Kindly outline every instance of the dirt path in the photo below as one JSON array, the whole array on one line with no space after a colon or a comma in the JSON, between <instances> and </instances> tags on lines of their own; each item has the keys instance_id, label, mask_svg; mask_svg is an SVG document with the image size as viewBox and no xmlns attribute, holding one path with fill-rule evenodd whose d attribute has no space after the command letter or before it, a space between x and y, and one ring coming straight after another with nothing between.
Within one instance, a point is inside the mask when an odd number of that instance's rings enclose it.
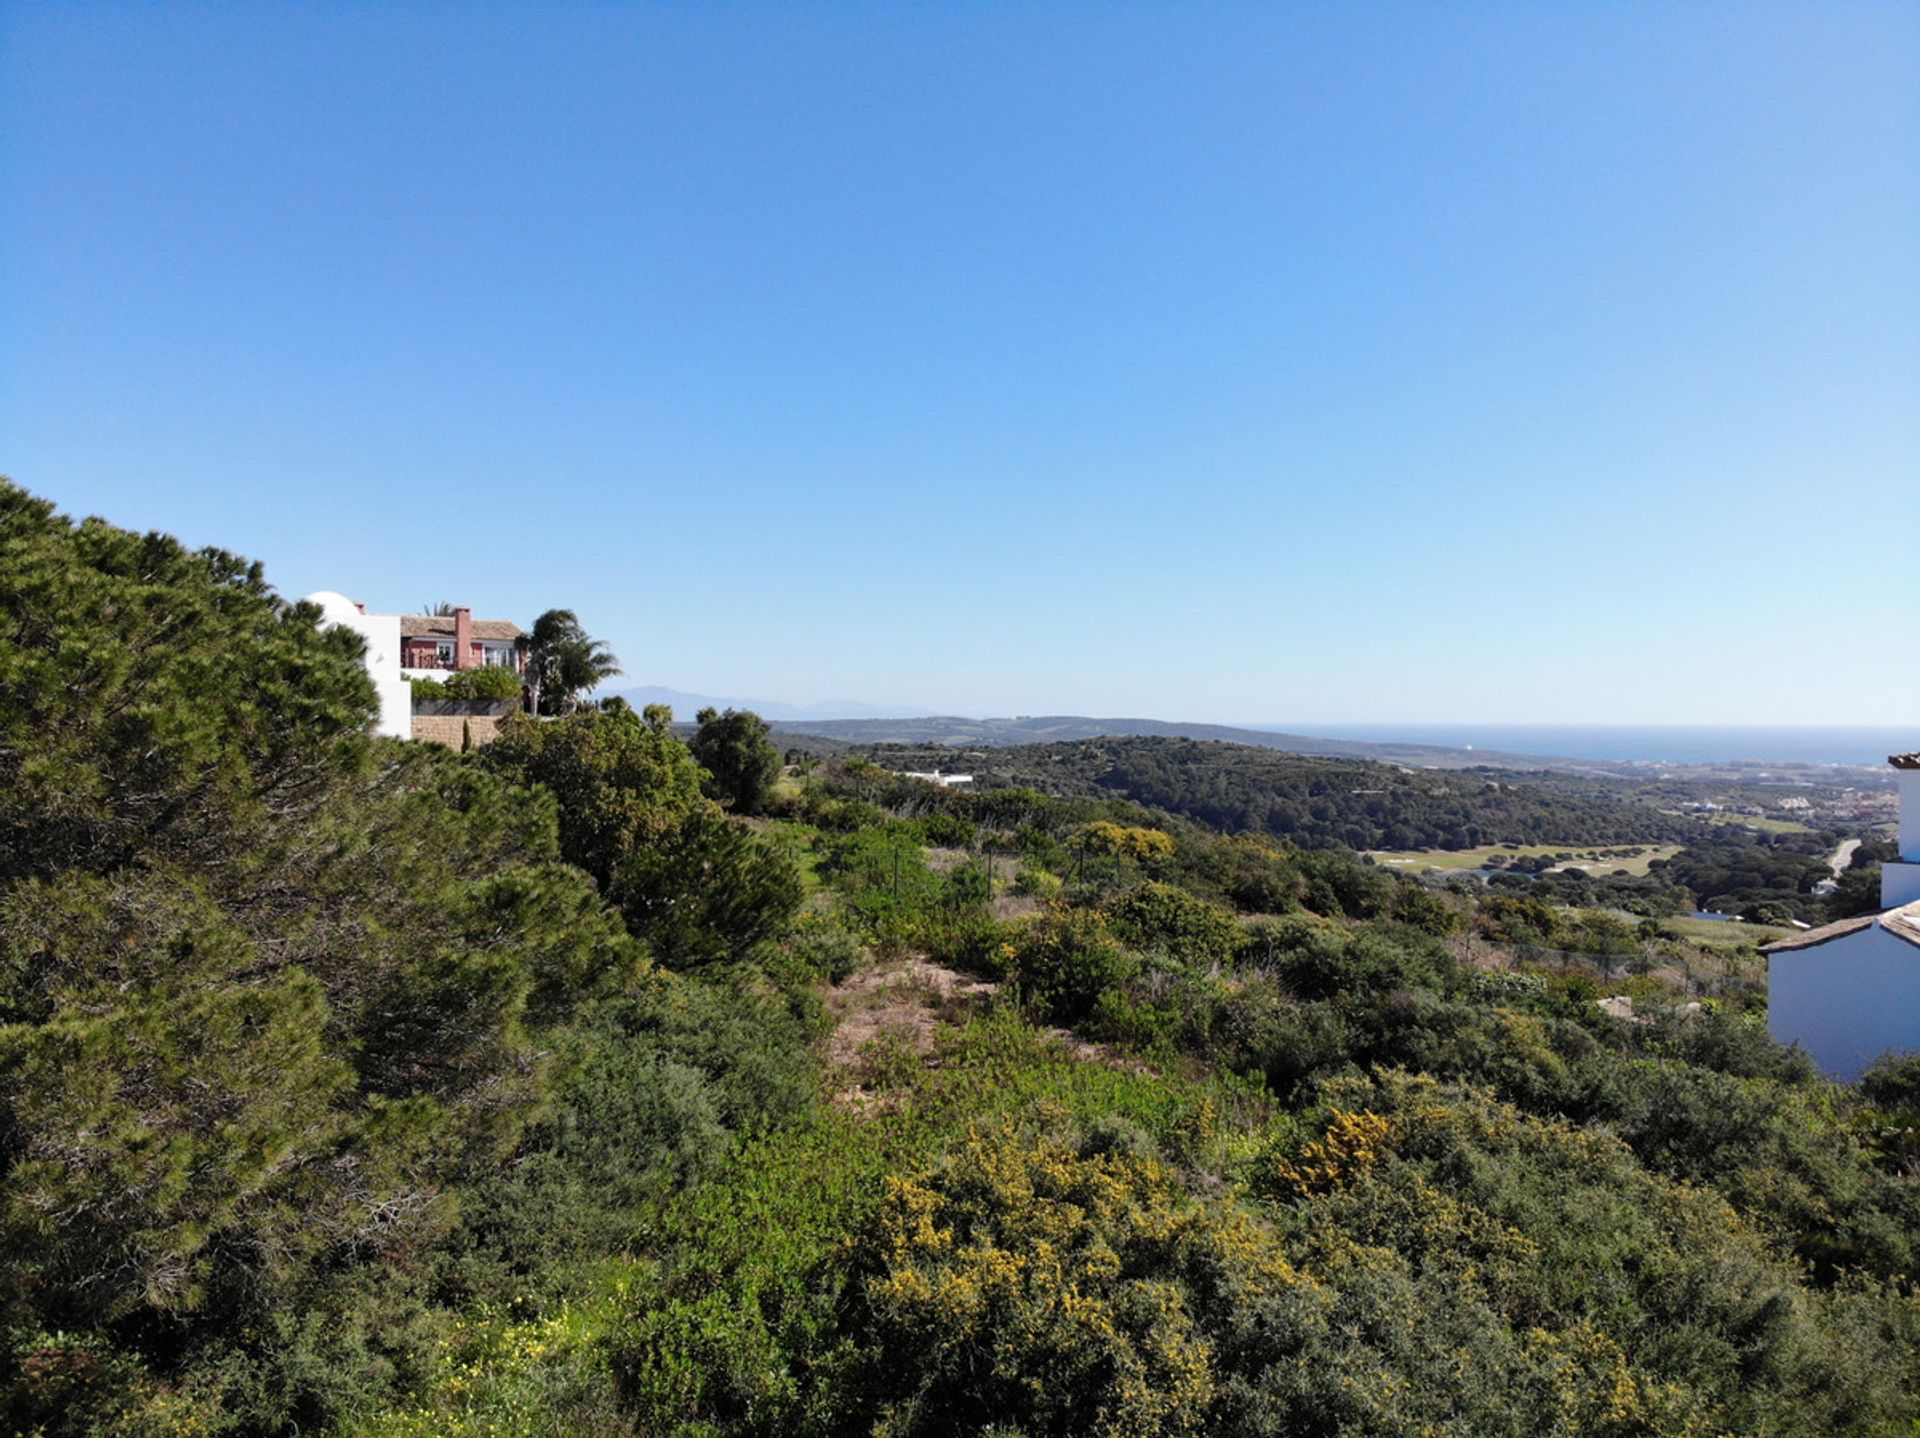
<instances>
[{"instance_id":1,"label":"dirt path","mask_svg":"<svg viewBox=\"0 0 1920 1438\"><path fill-rule=\"evenodd\" d=\"M1834 877L1838 879L1850 865L1854 852L1860 847L1862 840L1856 838L1842 841L1828 861Z\"/></svg>"},{"instance_id":2,"label":"dirt path","mask_svg":"<svg viewBox=\"0 0 1920 1438\"><path fill-rule=\"evenodd\" d=\"M930 1053L940 1026L959 1020L967 1010L986 1002L1000 985L975 979L919 955L903 959L883 961L850 977L846 982L826 990L823 1001L836 1026L826 1040L824 1059L837 1084L836 1101L857 1106L872 1102L874 1096L863 1068L863 1054L875 1041L894 1040L918 1054Z\"/></svg>"},{"instance_id":3,"label":"dirt path","mask_svg":"<svg viewBox=\"0 0 1920 1438\"><path fill-rule=\"evenodd\" d=\"M870 1045L890 1040L920 1055L931 1054L939 1029L961 1023L988 1003L1001 985L976 979L921 956L877 962L824 993L824 1005L836 1023L824 1046L824 1057L837 1104L863 1108L878 1101L874 1073L869 1071ZM1061 1028L1047 1031L1077 1060L1106 1063L1141 1073L1153 1073L1151 1066Z\"/></svg>"}]
</instances>

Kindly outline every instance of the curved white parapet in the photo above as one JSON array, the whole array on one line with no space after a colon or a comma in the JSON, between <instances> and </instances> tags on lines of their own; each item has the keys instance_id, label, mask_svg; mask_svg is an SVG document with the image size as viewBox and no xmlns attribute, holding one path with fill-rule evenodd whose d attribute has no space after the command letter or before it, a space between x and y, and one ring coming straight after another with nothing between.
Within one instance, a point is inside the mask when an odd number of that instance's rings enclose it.
<instances>
[{"instance_id":1,"label":"curved white parapet","mask_svg":"<svg viewBox=\"0 0 1920 1438\"><path fill-rule=\"evenodd\" d=\"M365 642L365 663L380 700L377 733L396 738L411 738L412 726L411 686L401 670L400 619L398 615L368 614L357 603L334 591L318 591L306 596L305 601L320 607L326 624L348 628L360 634Z\"/></svg>"},{"instance_id":2,"label":"curved white parapet","mask_svg":"<svg viewBox=\"0 0 1920 1438\"><path fill-rule=\"evenodd\" d=\"M317 591L306 596L302 602L314 604L320 608L327 623L357 629L366 616L359 605L338 592L330 591Z\"/></svg>"}]
</instances>

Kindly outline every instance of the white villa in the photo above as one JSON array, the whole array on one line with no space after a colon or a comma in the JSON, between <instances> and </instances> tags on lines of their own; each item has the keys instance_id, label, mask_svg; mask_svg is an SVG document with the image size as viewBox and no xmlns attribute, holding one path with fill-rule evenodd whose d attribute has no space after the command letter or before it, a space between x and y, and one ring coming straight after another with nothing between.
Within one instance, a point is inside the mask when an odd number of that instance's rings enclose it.
<instances>
[{"instance_id":1,"label":"white villa","mask_svg":"<svg viewBox=\"0 0 1920 1438\"><path fill-rule=\"evenodd\" d=\"M1920 752L1891 756L1900 789L1899 859L1882 864L1881 911L1810 930L1768 946L1770 1031L1780 1042L1800 1044L1828 1078L1852 1082L1878 1056L1893 1050L1920 1050Z\"/></svg>"},{"instance_id":2,"label":"white villa","mask_svg":"<svg viewBox=\"0 0 1920 1438\"><path fill-rule=\"evenodd\" d=\"M324 623L354 629L366 642L364 662L379 696L380 712L374 731L387 737L413 738L411 679L446 679L456 671L486 666L505 667L524 674L526 659L520 627L508 620L473 620L469 607L458 606L451 615L430 616L369 613L363 605L334 591L317 591L304 598L322 610Z\"/></svg>"}]
</instances>

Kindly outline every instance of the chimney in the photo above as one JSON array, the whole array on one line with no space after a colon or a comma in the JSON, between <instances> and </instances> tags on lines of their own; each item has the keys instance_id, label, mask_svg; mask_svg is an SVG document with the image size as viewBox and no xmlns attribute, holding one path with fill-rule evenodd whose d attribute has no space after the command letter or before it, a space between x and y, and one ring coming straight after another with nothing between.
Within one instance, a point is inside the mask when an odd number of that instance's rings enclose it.
<instances>
[{"instance_id":1,"label":"chimney","mask_svg":"<svg viewBox=\"0 0 1920 1438\"><path fill-rule=\"evenodd\" d=\"M472 628L471 609L466 606L457 606L454 611L455 633L454 667L459 670L477 667L479 661L472 655Z\"/></svg>"},{"instance_id":2,"label":"chimney","mask_svg":"<svg viewBox=\"0 0 1920 1438\"><path fill-rule=\"evenodd\" d=\"M1889 762L1896 772L1899 794L1898 859L1882 864L1882 906L1890 908L1920 900L1920 752L1890 756Z\"/></svg>"}]
</instances>

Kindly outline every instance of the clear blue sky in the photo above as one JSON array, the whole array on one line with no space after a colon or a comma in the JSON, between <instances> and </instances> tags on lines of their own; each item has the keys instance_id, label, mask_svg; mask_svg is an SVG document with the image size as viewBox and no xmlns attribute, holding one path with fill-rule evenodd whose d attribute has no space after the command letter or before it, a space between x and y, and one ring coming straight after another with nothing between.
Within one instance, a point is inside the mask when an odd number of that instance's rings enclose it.
<instances>
[{"instance_id":1,"label":"clear blue sky","mask_svg":"<svg viewBox=\"0 0 1920 1438\"><path fill-rule=\"evenodd\" d=\"M1920 5L1740 5L32 5L0 8L0 470L65 507L256 554L285 593L335 587L386 610L451 598L508 618L569 605L626 659L631 682L804 701L854 698L977 714L1074 712L1235 721L1920 722Z\"/></svg>"}]
</instances>

